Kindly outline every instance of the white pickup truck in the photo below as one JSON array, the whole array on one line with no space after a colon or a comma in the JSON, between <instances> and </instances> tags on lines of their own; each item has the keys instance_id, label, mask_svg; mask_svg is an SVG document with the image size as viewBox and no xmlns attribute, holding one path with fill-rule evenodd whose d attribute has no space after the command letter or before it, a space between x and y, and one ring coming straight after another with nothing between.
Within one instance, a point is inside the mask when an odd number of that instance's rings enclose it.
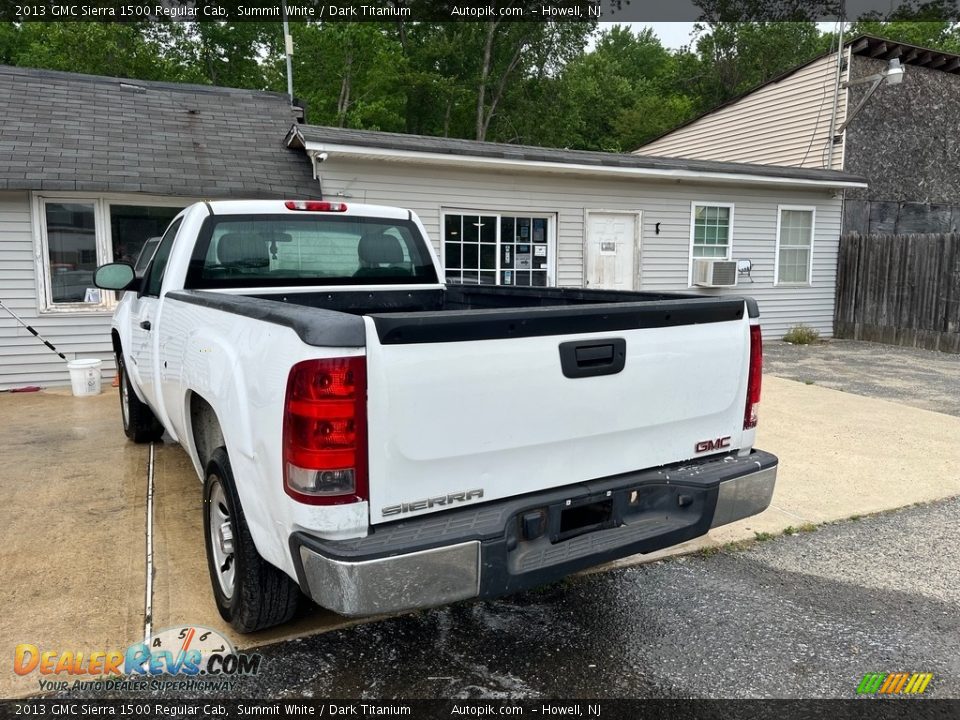
<instances>
[{"instance_id":1,"label":"white pickup truck","mask_svg":"<svg viewBox=\"0 0 960 720\"><path fill-rule=\"evenodd\" d=\"M761 380L762 350L757 306L751 299L573 289L445 285L436 255L416 214L404 209L315 201L225 201L191 204L171 223L141 278L127 263L101 266L95 276L99 288L125 291L114 315L112 335L120 376L124 432L135 442L155 441L165 432L187 451L203 484L205 543L214 596L222 616L242 633L288 621L302 591L323 607L348 615L378 614L512 593L606 561L671 546L767 508L773 491L778 459L753 447Z\"/></svg>"}]
</instances>

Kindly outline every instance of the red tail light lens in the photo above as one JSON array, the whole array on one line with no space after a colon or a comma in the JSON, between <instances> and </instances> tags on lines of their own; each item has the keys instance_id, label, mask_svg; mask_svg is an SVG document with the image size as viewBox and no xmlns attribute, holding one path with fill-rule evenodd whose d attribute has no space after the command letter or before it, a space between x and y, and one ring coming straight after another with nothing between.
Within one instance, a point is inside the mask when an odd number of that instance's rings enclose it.
<instances>
[{"instance_id":1,"label":"red tail light lens","mask_svg":"<svg viewBox=\"0 0 960 720\"><path fill-rule=\"evenodd\" d=\"M744 420L744 429L751 429L757 426L758 412L758 405L760 400L762 372L762 337L759 325L751 325L750 330L750 356L748 382Z\"/></svg>"},{"instance_id":2,"label":"red tail light lens","mask_svg":"<svg viewBox=\"0 0 960 720\"><path fill-rule=\"evenodd\" d=\"M305 361L294 366L288 379L285 402L283 436L283 474L285 491L297 501L317 505L335 505L366 500L368 496L366 418L366 377L364 356Z\"/></svg>"},{"instance_id":3,"label":"red tail light lens","mask_svg":"<svg viewBox=\"0 0 960 720\"><path fill-rule=\"evenodd\" d=\"M347 204L340 202L316 201L285 201L285 207L290 210L307 211L334 212L345 212L347 209Z\"/></svg>"}]
</instances>

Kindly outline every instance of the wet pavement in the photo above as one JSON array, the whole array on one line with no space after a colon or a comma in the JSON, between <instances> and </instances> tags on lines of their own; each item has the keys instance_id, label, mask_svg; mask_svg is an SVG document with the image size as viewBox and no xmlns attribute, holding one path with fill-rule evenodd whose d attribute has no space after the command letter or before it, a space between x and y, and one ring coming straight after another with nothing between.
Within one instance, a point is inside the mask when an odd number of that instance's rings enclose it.
<instances>
[{"instance_id":1,"label":"wet pavement","mask_svg":"<svg viewBox=\"0 0 960 720\"><path fill-rule=\"evenodd\" d=\"M960 499L952 499L754 543L749 548L728 548L615 571L574 578L541 590L498 601L465 603L261 648L265 663L260 677L243 680L231 696L282 698L515 698L704 697L745 698L852 697L865 672L933 672L927 696L960 698L960 550L955 535Z\"/></svg>"},{"instance_id":2,"label":"wet pavement","mask_svg":"<svg viewBox=\"0 0 960 720\"><path fill-rule=\"evenodd\" d=\"M778 341L769 341L764 344L764 372L788 379L860 395L883 399L960 417L960 355L927 350L848 340L831 340L811 345L794 345Z\"/></svg>"}]
</instances>

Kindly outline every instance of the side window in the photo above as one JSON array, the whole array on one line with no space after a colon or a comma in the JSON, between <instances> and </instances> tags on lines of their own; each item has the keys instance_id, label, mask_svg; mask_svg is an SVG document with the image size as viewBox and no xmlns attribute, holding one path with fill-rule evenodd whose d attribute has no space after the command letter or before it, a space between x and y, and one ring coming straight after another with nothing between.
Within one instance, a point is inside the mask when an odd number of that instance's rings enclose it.
<instances>
[{"instance_id":1,"label":"side window","mask_svg":"<svg viewBox=\"0 0 960 720\"><path fill-rule=\"evenodd\" d=\"M158 297L173 241L182 222L182 218L177 218L170 226L164 234L154 254L144 288L143 294L147 296Z\"/></svg>"}]
</instances>

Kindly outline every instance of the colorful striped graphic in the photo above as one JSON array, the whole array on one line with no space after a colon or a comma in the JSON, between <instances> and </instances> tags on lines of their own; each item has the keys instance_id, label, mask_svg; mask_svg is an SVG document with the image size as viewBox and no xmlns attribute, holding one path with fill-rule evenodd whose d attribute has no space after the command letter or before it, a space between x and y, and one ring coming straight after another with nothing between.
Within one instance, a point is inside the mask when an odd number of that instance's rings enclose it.
<instances>
[{"instance_id":1,"label":"colorful striped graphic","mask_svg":"<svg viewBox=\"0 0 960 720\"><path fill-rule=\"evenodd\" d=\"M857 689L857 694L923 694L933 678L933 673L912 673L901 672L897 673L866 673Z\"/></svg>"}]
</instances>

